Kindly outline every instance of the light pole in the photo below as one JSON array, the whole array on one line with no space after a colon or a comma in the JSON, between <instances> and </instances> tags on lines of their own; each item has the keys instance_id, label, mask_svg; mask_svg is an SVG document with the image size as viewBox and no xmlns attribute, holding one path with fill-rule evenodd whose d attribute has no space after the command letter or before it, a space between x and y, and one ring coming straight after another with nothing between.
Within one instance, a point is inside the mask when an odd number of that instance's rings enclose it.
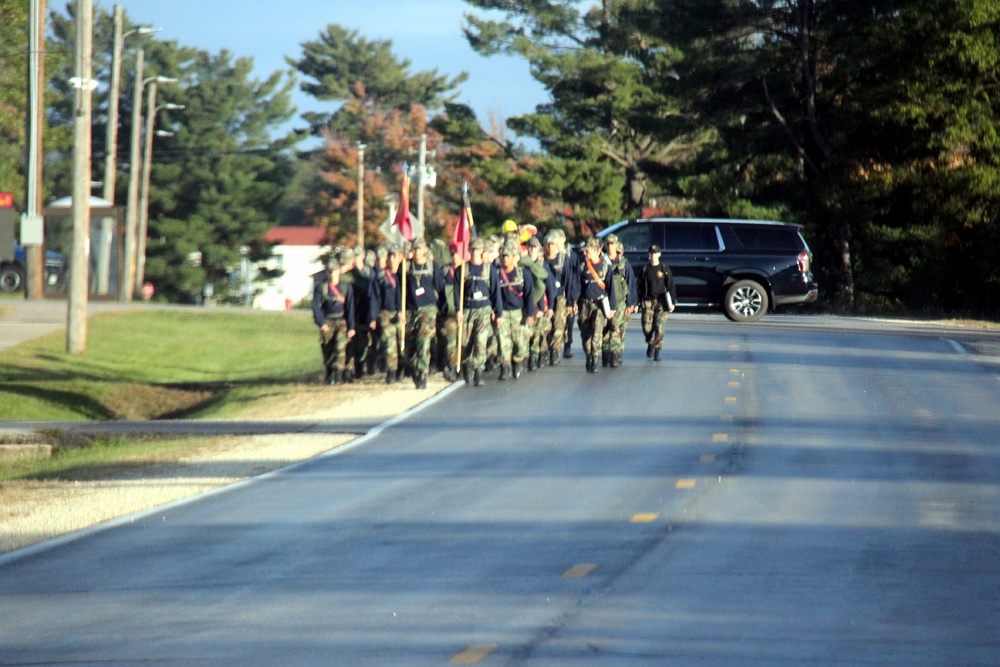
<instances>
[{"instance_id":1,"label":"light pole","mask_svg":"<svg viewBox=\"0 0 1000 667\"><path fill-rule=\"evenodd\" d=\"M91 0L79 0L76 4L76 75L69 81L76 89L74 104L74 123L72 219L73 228L69 291L67 309L67 351L71 354L83 354L86 348L87 324L90 207L91 185L91 148L92 92L95 82L91 79L92 67L92 40L93 18Z\"/></svg>"},{"instance_id":2,"label":"light pole","mask_svg":"<svg viewBox=\"0 0 1000 667\"><path fill-rule=\"evenodd\" d=\"M142 189L138 209L138 225L136 235L137 246L136 253L136 265L134 283L134 293L140 293L144 280L146 241L148 222L148 214L150 179L153 140L156 135L154 128L156 113L161 110L178 110L185 109L184 105L168 103L156 107L157 81L153 81L149 88L147 96L147 112L145 133L144 152L142 167Z\"/></svg>"},{"instance_id":3,"label":"light pole","mask_svg":"<svg viewBox=\"0 0 1000 667\"><path fill-rule=\"evenodd\" d=\"M106 135L103 189L103 198L114 204L116 187L117 165L117 145L119 97L121 70L124 42L129 36L151 34L162 30L145 26L123 33L124 15L121 5L114 5L114 31L108 103L108 119ZM107 293L110 270L110 219L106 219L102 221L101 238L99 248L101 253L98 263L98 292ZM121 278L124 274L125 269L120 266L118 270ZM121 292L118 299L125 298ZM124 280L120 280L120 284L125 285ZM126 251L125 264L128 256Z\"/></svg>"},{"instance_id":4,"label":"light pole","mask_svg":"<svg viewBox=\"0 0 1000 667\"><path fill-rule=\"evenodd\" d=\"M129 168L129 181L127 203L126 233L120 298L126 302L131 302L133 298L136 269L136 235L138 223L139 176L141 124L142 92L145 85L151 82L165 83L178 81L176 79L160 76L143 79L144 61L144 50L138 49L137 55L132 116L132 129Z\"/></svg>"}]
</instances>

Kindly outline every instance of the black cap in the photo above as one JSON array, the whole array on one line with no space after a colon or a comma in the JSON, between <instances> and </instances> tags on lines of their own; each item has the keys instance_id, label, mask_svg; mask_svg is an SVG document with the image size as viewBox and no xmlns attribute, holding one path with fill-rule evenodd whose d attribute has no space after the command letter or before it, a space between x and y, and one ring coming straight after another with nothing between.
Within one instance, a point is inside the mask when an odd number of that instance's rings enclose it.
<instances>
[{"instance_id":1,"label":"black cap","mask_svg":"<svg viewBox=\"0 0 1000 667\"><path fill-rule=\"evenodd\" d=\"M654 245L651 245L649 249L649 253L661 253L660 249L657 245L653 244Z\"/></svg>"}]
</instances>

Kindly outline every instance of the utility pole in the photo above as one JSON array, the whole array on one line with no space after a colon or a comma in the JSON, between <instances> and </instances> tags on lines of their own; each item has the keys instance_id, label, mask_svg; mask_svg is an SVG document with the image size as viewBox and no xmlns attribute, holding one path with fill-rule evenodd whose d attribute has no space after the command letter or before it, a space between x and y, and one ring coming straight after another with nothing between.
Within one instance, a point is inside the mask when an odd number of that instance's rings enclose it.
<instances>
[{"instance_id":1,"label":"utility pole","mask_svg":"<svg viewBox=\"0 0 1000 667\"><path fill-rule=\"evenodd\" d=\"M131 141L129 164L129 178L127 200L127 213L123 265L121 273L121 299L127 303L133 301L135 275L137 215L140 172L138 167L140 146L142 94L144 67L144 49L138 49L136 59L132 116Z\"/></svg>"},{"instance_id":2,"label":"utility pole","mask_svg":"<svg viewBox=\"0 0 1000 667\"><path fill-rule=\"evenodd\" d=\"M41 218L43 207L43 148L44 92L45 87L44 66L46 0L31 0L29 46L27 135L26 212L26 223L38 226L35 230L37 238L29 239L22 228L21 241L25 248L26 260L26 298L40 301L44 296L44 280L43 223ZM34 244L27 241L39 241Z\"/></svg>"},{"instance_id":3,"label":"utility pole","mask_svg":"<svg viewBox=\"0 0 1000 667\"><path fill-rule=\"evenodd\" d=\"M364 248L364 152L367 145L358 141L357 145L358 153L358 188L357 219L357 240L356 244Z\"/></svg>"},{"instance_id":4,"label":"utility pole","mask_svg":"<svg viewBox=\"0 0 1000 667\"><path fill-rule=\"evenodd\" d=\"M151 176L152 149L154 137L154 126L156 111L157 81L154 80L149 87L147 95L147 103L145 123L144 152L142 166L142 177L140 198L138 210L138 224L136 238L137 243L136 258L136 269L134 287L134 293L140 293L144 280L146 241L148 217L149 192Z\"/></svg>"},{"instance_id":5,"label":"utility pole","mask_svg":"<svg viewBox=\"0 0 1000 667\"><path fill-rule=\"evenodd\" d=\"M73 236L70 269L67 338L67 351L72 354L82 354L86 351L87 323L90 214L91 178L91 133L92 111L92 31L93 27L92 0L76 0L76 76L70 80L76 90L74 108L73 187L72 204Z\"/></svg>"}]
</instances>

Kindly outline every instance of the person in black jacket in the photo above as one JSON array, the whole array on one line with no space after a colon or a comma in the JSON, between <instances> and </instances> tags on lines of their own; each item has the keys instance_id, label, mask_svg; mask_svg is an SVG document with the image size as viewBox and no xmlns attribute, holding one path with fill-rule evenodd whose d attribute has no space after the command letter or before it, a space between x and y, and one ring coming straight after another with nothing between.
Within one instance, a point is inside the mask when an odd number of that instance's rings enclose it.
<instances>
[{"instance_id":1,"label":"person in black jacket","mask_svg":"<svg viewBox=\"0 0 1000 667\"><path fill-rule=\"evenodd\" d=\"M326 383L333 385L345 381L346 352L348 341L355 336L355 313L354 294L352 285L340 282L340 265L334 258L328 262L326 278L315 283L312 300L312 309L314 320L320 331L321 350L324 362Z\"/></svg>"},{"instance_id":2,"label":"person in black jacket","mask_svg":"<svg viewBox=\"0 0 1000 667\"><path fill-rule=\"evenodd\" d=\"M413 241L412 248L414 255L407 268L407 312L406 350L409 365L416 388L421 389L426 388L427 374L430 366L432 345L435 337L437 317L443 296L444 282L440 266L430 257L428 245L423 238L418 238Z\"/></svg>"},{"instance_id":3,"label":"person in black jacket","mask_svg":"<svg viewBox=\"0 0 1000 667\"><path fill-rule=\"evenodd\" d=\"M647 345L647 357L659 362L667 314L674 311L676 300L676 291L671 270L668 266L660 263L660 249L655 244L649 248L649 262L643 269L638 281L638 294L642 310L642 327Z\"/></svg>"},{"instance_id":4,"label":"person in black jacket","mask_svg":"<svg viewBox=\"0 0 1000 667\"><path fill-rule=\"evenodd\" d=\"M603 334L608 319L614 316L618 306L613 283L613 276L610 264L603 256L600 239L590 238L586 243L584 249L584 260L578 272L579 288L579 298L578 305L580 334L587 359L587 372L598 373L598 359L601 353Z\"/></svg>"}]
</instances>

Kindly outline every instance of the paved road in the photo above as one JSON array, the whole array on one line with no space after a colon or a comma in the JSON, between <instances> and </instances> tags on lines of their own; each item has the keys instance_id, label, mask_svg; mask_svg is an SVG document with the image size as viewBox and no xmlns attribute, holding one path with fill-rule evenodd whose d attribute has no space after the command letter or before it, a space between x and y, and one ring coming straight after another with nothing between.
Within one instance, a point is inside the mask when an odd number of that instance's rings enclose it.
<instances>
[{"instance_id":1,"label":"paved road","mask_svg":"<svg viewBox=\"0 0 1000 667\"><path fill-rule=\"evenodd\" d=\"M663 364L646 362L636 330L630 332L625 368L589 377L579 360L510 383L464 388L351 448L194 501L151 512L69 541L0 559L0 664L435 665L454 663L493 665L1000 665L1000 381L996 369L923 327L894 333L884 324L787 317L743 328L715 317L674 317Z\"/></svg>"}]
</instances>

